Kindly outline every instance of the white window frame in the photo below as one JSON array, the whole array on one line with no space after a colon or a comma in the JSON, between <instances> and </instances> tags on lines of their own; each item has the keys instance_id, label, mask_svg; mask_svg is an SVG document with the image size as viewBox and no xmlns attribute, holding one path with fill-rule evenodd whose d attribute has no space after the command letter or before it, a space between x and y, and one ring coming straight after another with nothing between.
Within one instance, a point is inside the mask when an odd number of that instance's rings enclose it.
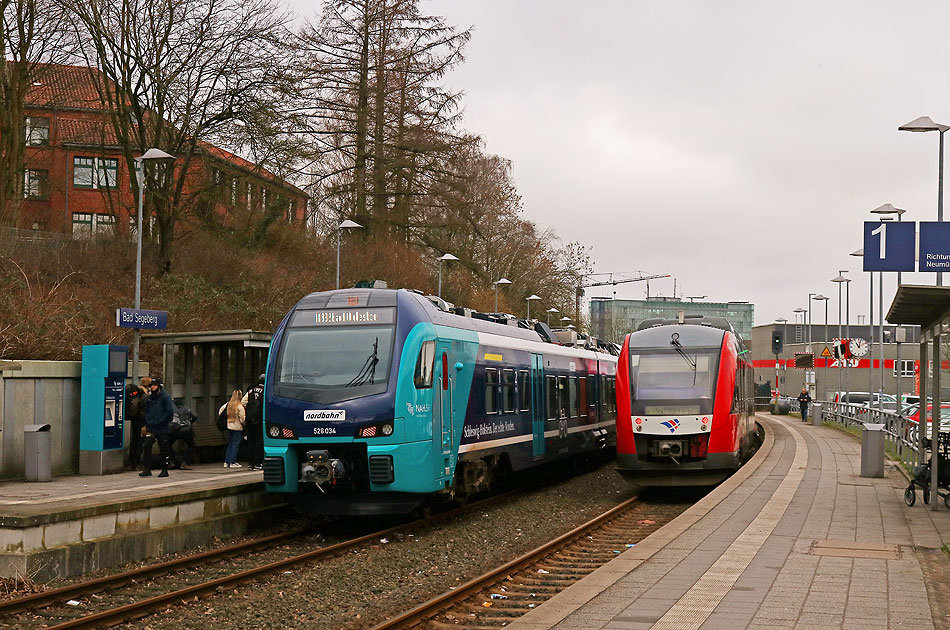
<instances>
[{"instance_id":1,"label":"white window frame","mask_svg":"<svg viewBox=\"0 0 950 630\"><path fill-rule=\"evenodd\" d=\"M24 169L23 194L24 199L37 199L39 200L48 199L49 195L49 171L45 169ZM45 172L45 191L42 185L43 178L38 175Z\"/></svg>"},{"instance_id":2,"label":"white window frame","mask_svg":"<svg viewBox=\"0 0 950 630\"><path fill-rule=\"evenodd\" d=\"M24 124L24 141L26 146L49 146L50 124L50 118L39 116L26 116ZM41 130L45 131L45 135L39 136L35 133ZM38 125L33 121L44 121L44 124Z\"/></svg>"},{"instance_id":3,"label":"white window frame","mask_svg":"<svg viewBox=\"0 0 950 630\"><path fill-rule=\"evenodd\" d=\"M914 377L915 359L901 359L899 363L901 364L901 369L900 376L903 378ZM896 378L898 375L898 361L894 360L894 368L893 373Z\"/></svg>"}]
</instances>

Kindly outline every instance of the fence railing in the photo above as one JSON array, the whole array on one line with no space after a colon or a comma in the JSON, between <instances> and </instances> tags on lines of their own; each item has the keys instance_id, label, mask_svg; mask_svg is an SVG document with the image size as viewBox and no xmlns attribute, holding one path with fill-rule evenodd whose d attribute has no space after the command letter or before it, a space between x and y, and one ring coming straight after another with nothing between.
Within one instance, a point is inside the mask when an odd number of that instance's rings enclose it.
<instances>
[{"instance_id":1,"label":"fence railing","mask_svg":"<svg viewBox=\"0 0 950 630\"><path fill-rule=\"evenodd\" d=\"M853 426L863 428L865 423L882 424L885 437L885 447L890 454L903 462L907 470L911 470L918 461L918 422L896 413L867 408L861 405L829 402L815 402L816 406L820 405L820 412L823 421L837 422L846 426ZM930 429L928 426L928 437Z\"/></svg>"}]
</instances>

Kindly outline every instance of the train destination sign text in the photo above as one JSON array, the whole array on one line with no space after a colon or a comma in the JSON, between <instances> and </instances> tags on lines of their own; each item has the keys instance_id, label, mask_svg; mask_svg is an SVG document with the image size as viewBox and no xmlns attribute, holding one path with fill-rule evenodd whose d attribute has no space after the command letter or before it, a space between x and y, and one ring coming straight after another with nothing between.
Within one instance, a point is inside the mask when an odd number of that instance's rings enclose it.
<instances>
[{"instance_id":1,"label":"train destination sign text","mask_svg":"<svg viewBox=\"0 0 950 630\"><path fill-rule=\"evenodd\" d=\"M295 312L291 327L326 326L335 326L389 324L394 323L394 313L392 308L357 308L353 309L304 310Z\"/></svg>"}]
</instances>

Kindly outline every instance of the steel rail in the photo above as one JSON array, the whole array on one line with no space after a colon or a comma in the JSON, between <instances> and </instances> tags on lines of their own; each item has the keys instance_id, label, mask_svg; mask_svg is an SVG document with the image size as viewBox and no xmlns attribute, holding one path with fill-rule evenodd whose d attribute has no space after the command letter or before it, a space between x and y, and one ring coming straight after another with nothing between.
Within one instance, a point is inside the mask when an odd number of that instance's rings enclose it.
<instances>
[{"instance_id":1,"label":"steel rail","mask_svg":"<svg viewBox=\"0 0 950 630\"><path fill-rule=\"evenodd\" d=\"M82 582L9 600L0 600L0 614L9 614L36 608L100 591L139 580L175 571L210 560L226 557L248 549L255 549L264 544L274 543L286 538L291 538L311 532L312 528L304 527L223 547L120 573Z\"/></svg>"},{"instance_id":2,"label":"steel rail","mask_svg":"<svg viewBox=\"0 0 950 630\"><path fill-rule=\"evenodd\" d=\"M99 628L146 616L151 610L165 607L223 587L237 585L280 570L295 565L337 554L375 539L412 528L430 525L481 507L487 504L505 499L523 490L514 490L424 519L399 525L288 558L198 584L193 585L116 608L78 618L47 627L47 630L70 630L84 628Z\"/></svg>"},{"instance_id":3,"label":"steel rail","mask_svg":"<svg viewBox=\"0 0 950 630\"><path fill-rule=\"evenodd\" d=\"M565 545L572 542L592 528L602 524L637 502L638 497L633 497L602 514L549 542L499 567L473 579L451 591L446 592L400 615L373 627L372 630L390 630L412 626L437 613L450 605L468 598L482 588L500 579L514 570L518 569L556 551Z\"/></svg>"}]
</instances>

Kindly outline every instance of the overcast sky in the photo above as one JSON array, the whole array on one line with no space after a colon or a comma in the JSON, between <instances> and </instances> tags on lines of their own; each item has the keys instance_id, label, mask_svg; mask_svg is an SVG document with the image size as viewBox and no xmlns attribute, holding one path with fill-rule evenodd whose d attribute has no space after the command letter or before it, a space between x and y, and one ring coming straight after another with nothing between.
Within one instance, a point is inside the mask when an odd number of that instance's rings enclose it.
<instances>
[{"instance_id":1,"label":"overcast sky","mask_svg":"<svg viewBox=\"0 0 950 630\"><path fill-rule=\"evenodd\" d=\"M904 220L936 220L938 136L897 132L897 126L925 114L950 125L950 4L934 1L775 2L595 0L423 0L423 9L461 27L475 25L466 62L447 79L452 87L466 91L464 127L485 137L489 151L511 159L526 216L543 228L553 226L562 238L592 245L596 272L672 273L684 295L706 295L710 301L748 300L755 304L757 324L769 323L807 305L809 292L829 294L829 321L837 322L837 286L830 282L840 268L852 270L851 317L868 312L868 276L848 253L862 247L862 222L872 217L867 212L886 202L908 210ZM616 286L616 297L642 298L643 283ZM673 294L673 282L651 281L651 294ZM933 274L905 274L904 283L933 284ZM885 313L896 285L894 273L885 277ZM315 14L317 4L288 0L298 12ZM823 323L823 306L816 301L813 322ZM611 289L587 295L612 295Z\"/></svg>"}]
</instances>

